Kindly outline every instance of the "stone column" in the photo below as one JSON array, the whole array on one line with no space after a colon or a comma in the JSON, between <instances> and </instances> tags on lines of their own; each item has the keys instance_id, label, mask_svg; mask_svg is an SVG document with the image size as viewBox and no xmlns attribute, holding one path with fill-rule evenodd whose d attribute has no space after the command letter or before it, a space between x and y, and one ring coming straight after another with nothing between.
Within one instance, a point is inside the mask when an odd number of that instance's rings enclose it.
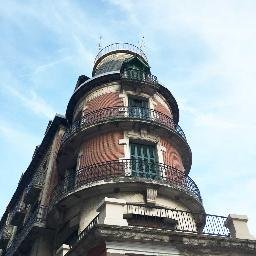
<instances>
[{"instance_id":1,"label":"stone column","mask_svg":"<svg viewBox=\"0 0 256 256\"><path fill-rule=\"evenodd\" d=\"M231 237L233 238L244 239L249 239L254 240L255 238L251 235L247 226L248 217L245 215L241 215L229 214L227 219L225 223L225 226L229 229Z\"/></svg>"},{"instance_id":2,"label":"stone column","mask_svg":"<svg viewBox=\"0 0 256 256\"><path fill-rule=\"evenodd\" d=\"M99 217L99 224L115 225L122 226L128 226L127 220L123 219L123 218L126 202L124 199L120 199L112 198L105 197L98 207L96 211L100 212Z\"/></svg>"}]
</instances>

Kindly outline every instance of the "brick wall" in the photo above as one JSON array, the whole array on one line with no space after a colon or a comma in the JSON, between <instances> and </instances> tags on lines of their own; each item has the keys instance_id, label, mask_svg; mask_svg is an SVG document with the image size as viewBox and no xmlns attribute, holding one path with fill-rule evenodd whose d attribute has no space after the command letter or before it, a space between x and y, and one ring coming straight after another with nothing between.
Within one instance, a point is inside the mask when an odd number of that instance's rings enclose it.
<instances>
[{"instance_id":1,"label":"brick wall","mask_svg":"<svg viewBox=\"0 0 256 256\"><path fill-rule=\"evenodd\" d=\"M155 100L156 104L154 108L155 110L164 114L170 117L172 117L172 113L171 113L170 109L166 108L166 106L165 106L159 102L160 101Z\"/></svg>"},{"instance_id":2,"label":"brick wall","mask_svg":"<svg viewBox=\"0 0 256 256\"><path fill-rule=\"evenodd\" d=\"M163 159L164 163L168 165L176 168L183 171L184 169L181 157L177 150L175 148L171 143L169 140L161 138L161 140L160 142L163 147L165 147L166 151L164 152L163 153Z\"/></svg>"},{"instance_id":3,"label":"brick wall","mask_svg":"<svg viewBox=\"0 0 256 256\"><path fill-rule=\"evenodd\" d=\"M119 106L123 106L123 102L122 98L119 97L119 93L117 92L109 92L111 93L106 93L97 97L94 98L86 103L86 108L83 112L83 114L86 114L90 112L95 110L104 108L109 107Z\"/></svg>"},{"instance_id":4,"label":"brick wall","mask_svg":"<svg viewBox=\"0 0 256 256\"><path fill-rule=\"evenodd\" d=\"M114 160L118 160L119 158L124 157L124 149L123 145L119 145L119 139L123 139L123 132L119 131L121 132L111 132L100 135L92 138L83 143L82 147L81 148L82 154L79 159L79 168L90 165L98 163L103 162Z\"/></svg>"}]
</instances>

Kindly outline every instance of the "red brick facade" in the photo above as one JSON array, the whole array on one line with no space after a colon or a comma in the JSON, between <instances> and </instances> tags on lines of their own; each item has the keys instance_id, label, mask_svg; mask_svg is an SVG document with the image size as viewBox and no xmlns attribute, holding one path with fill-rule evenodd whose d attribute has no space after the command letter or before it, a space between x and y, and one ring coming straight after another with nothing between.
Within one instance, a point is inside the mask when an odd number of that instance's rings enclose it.
<instances>
[{"instance_id":1,"label":"red brick facade","mask_svg":"<svg viewBox=\"0 0 256 256\"><path fill-rule=\"evenodd\" d=\"M165 151L163 153L163 158L164 164L171 166L183 171L184 169L181 157L177 150L174 147L171 143L171 142L166 139L161 139L161 141L160 142L163 147L165 147Z\"/></svg>"},{"instance_id":2,"label":"red brick facade","mask_svg":"<svg viewBox=\"0 0 256 256\"><path fill-rule=\"evenodd\" d=\"M172 117L172 114L170 108L168 108L158 101L157 100L153 100L157 103L156 104L154 108L155 110L166 115L170 117Z\"/></svg>"},{"instance_id":3,"label":"red brick facade","mask_svg":"<svg viewBox=\"0 0 256 256\"><path fill-rule=\"evenodd\" d=\"M110 107L119 106L123 106L123 102L122 98L119 97L119 93L117 92L109 92L111 93L107 93L94 98L86 103L86 107L84 111L83 112L84 115L90 112L100 109Z\"/></svg>"},{"instance_id":4,"label":"red brick facade","mask_svg":"<svg viewBox=\"0 0 256 256\"><path fill-rule=\"evenodd\" d=\"M113 160L117 160L122 157L124 157L124 149L123 145L119 145L119 139L123 139L123 132L119 131L121 132L112 132L103 134L96 137L94 137L84 142L81 148L82 153L79 158L79 168L83 167L84 166L88 166L94 164Z\"/></svg>"}]
</instances>

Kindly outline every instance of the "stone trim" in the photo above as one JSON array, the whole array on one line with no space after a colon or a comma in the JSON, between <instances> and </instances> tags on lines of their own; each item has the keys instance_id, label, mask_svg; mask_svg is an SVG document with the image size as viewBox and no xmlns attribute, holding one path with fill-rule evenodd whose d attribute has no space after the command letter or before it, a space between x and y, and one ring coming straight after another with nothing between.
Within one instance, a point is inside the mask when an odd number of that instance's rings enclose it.
<instances>
[{"instance_id":1,"label":"stone trim","mask_svg":"<svg viewBox=\"0 0 256 256\"><path fill-rule=\"evenodd\" d=\"M190 233L178 232L167 230L142 227L123 227L102 225L98 225L97 229L97 233L107 241L111 241L115 240L122 241L133 241L142 242L146 241L149 242L166 243L174 245L176 248L182 252L189 253L185 255L210 255L210 253L214 253L214 255L221 253L228 253L219 255L235 255L235 253L240 253L244 256L256 254L256 240L238 239L231 238L227 237L222 237L206 235L201 235Z\"/></svg>"}]
</instances>

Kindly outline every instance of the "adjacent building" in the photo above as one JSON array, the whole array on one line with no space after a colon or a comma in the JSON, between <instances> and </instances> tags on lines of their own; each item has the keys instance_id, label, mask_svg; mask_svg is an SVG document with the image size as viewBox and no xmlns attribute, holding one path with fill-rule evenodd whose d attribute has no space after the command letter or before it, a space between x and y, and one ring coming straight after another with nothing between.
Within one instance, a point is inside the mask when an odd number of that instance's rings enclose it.
<instances>
[{"instance_id":1,"label":"adjacent building","mask_svg":"<svg viewBox=\"0 0 256 256\"><path fill-rule=\"evenodd\" d=\"M65 256L170 255L244 255L256 255L256 241L250 234L246 225L247 217L239 215L219 216L206 214L199 188L189 176L192 162L192 153L185 135L179 124L179 107L172 94L152 73L146 56L140 48L130 44L112 44L102 49L96 57L91 78L83 75L79 77L73 94L68 104L65 117L58 115L49 123L42 142L35 150L31 163L21 178L14 194L8 205L0 223L0 256Z\"/></svg>"}]
</instances>

